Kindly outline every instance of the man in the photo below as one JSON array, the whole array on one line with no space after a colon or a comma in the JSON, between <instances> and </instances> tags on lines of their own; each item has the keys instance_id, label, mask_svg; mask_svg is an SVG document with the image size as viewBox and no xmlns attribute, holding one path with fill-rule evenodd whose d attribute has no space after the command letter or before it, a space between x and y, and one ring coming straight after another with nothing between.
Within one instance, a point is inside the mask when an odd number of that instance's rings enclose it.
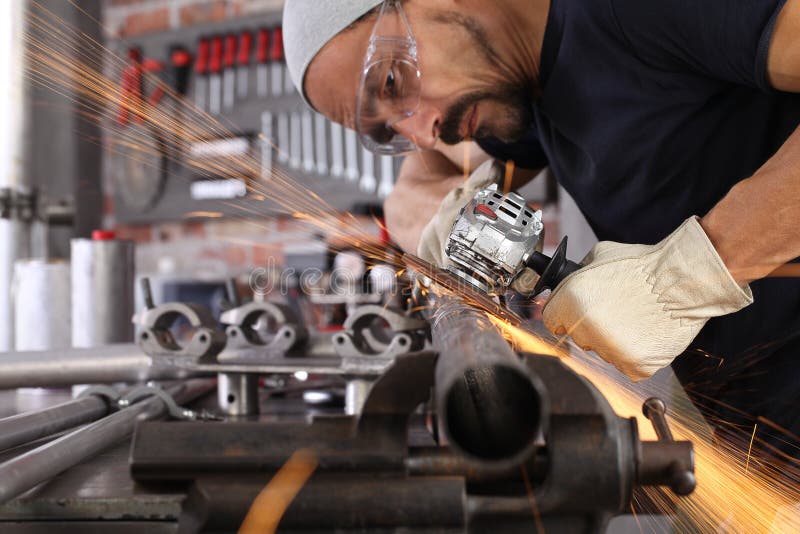
<instances>
[{"instance_id":1,"label":"man","mask_svg":"<svg viewBox=\"0 0 800 534\"><path fill-rule=\"evenodd\" d=\"M403 249L427 251L441 263L440 244L456 211L481 182L480 177L462 188L461 150L451 146L472 138L491 156L532 171L548 166L574 198L601 240L584 261L585 268L569 277L554 291L544 311L545 325L557 335L570 335L580 346L593 350L634 379L643 379L670 362L690 395L715 428L748 437L759 416L770 422L756 440L778 457L800 457L792 436L800 435L800 278L790 270L800 253L800 0L407 0L402 2L370 0L287 0L283 19L289 72L309 104L330 119L356 129L367 146L380 153L407 154L395 189L385 206L389 229Z\"/></svg>"}]
</instances>

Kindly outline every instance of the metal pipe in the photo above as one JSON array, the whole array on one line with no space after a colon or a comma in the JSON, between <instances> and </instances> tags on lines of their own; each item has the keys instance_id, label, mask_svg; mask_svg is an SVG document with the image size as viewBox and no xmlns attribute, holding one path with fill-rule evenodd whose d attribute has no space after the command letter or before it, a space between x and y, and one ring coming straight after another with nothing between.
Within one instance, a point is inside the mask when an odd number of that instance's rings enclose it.
<instances>
[{"instance_id":1,"label":"metal pipe","mask_svg":"<svg viewBox=\"0 0 800 534\"><path fill-rule=\"evenodd\" d=\"M356 415L360 414L362 410L374 381L360 378L352 378L347 381L345 389L345 415Z\"/></svg>"},{"instance_id":2,"label":"metal pipe","mask_svg":"<svg viewBox=\"0 0 800 534\"><path fill-rule=\"evenodd\" d=\"M258 374L242 373L219 373L217 390L218 396L218 405L221 411L232 416L242 416L257 415L259 411L259 378Z\"/></svg>"},{"instance_id":3,"label":"metal pipe","mask_svg":"<svg viewBox=\"0 0 800 534\"><path fill-rule=\"evenodd\" d=\"M484 313L453 297L437 296L432 327L433 343L439 354L435 372L437 408L445 435L453 447L476 459L485 461L520 463L529 457L534 447L534 440L541 431L545 418L547 401L544 386L522 363L516 354Z\"/></svg>"},{"instance_id":4,"label":"metal pipe","mask_svg":"<svg viewBox=\"0 0 800 534\"><path fill-rule=\"evenodd\" d=\"M41 387L93 383L136 382L142 381L186 378L190 374L186 370L163 363L142 353L141 349L132 343L85 349L71 349L47 351L15 352L0 354L0 389L8 389L22 387Z\"/></svg>"},{"instance_id":5,"label":"metal pipe","mask_svg":"<svg viewBox=\"0 0 800 534\"><path fill-rule=\"evenodd\" d=\"M25 145L24 141L29 112L28 95L24 85L24 51L25 14L29 2L24 1L0 2L0 72L4 73L4 80L0 87L0 115L3 119L0 129L0 192L10 193L29 188L29 175L26 171ZM11 286L15 259L28 256L30 243L30 223L21 220L11 213L5 213L0 219L0 352L12 350L14 345L13 301L11 295Z\"/></svg>"},{"instance_id":6,"label":"metal pipe","mask_svg":"<svg viewBox=\"0 0 800 534\"><path fill-rule=\"evenodd\" d=\"M129 343L134 341L134 329L131 319L134 313L134 273L135 269L134 244L131 240L109 239L71 239L71 262L72 346L84 348L119 343Z\"/></svg>"},{"instance_id":7,"label":"metal pipe","mask_svg":"<svg viewBox=\"0 0 800 534\"><path fill-rule=\"evenodd\" d=\"M153 396L132 405L86 426L12 459L0 465L0 504L8 501L40 483L49 479L116 443L132 433L137 421L144 419L152 419L167 415L168 408L161 398ZM167 386L166 390L180 404L189 402L211 391L215 386L213 381L201 380Z\"/></svg>"},{"instance_id":8,"label":"metal pipe","mask_svg":"<svg viewBox=\"0 0 800 534\"><path fill-rule=\"evenodd\" d=\"M0 420L0 452L56 433L71 428L93 421L107 414L109 409L108 405L105 400L94 394L86 397L73 400L42 410L15 415Z\"/></svg>"}]
</instances>

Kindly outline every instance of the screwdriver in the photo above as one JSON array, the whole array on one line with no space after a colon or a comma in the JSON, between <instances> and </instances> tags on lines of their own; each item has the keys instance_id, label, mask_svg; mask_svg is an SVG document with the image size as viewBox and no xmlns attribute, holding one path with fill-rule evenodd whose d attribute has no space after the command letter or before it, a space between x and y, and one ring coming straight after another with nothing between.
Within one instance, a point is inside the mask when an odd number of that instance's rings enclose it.
<instances>
[{"instance_id":1,"label":"screwdriver","mask_svg":"<svg viewBox=\"0 0 800 534\"><path fill-rule=\"evenodd\" d=\"M344 154L343 127L339 124L334 122L330 122L331 148L331 166L330 170L331 174L334 178L339 178L343 177L345 172L344 159Z\"/></svg>"},{"instance_id":2,"label":"screwdriver","mask_svg":"<svg viewBox=\"0 0 800 534\"><path fill-rule=\"evenodd\" d=\"M316 163L314 157L314 145L313 117L310 109L304 109L301 120L302 122L302 158L303 170L308 173L313 173L316 169Z\"/></svg>"},{"instance_id":3,"label":"screwdriver","mask_svg":"<svg viewBox=\"0 0 800 534\"><path fill-rule=\"evenodd\" d=\"M314 116L315 128L315 144L314 142L316 161L316 172L321 176L326 176L328 173L327 148L327 122L324 116L316 112Z\"/></svg>"},{"instance_id":4,"label":"screwdriver","mask_svg":"<svg viewBox=\"0 0 800 534\"><path fill-rule=\"evenodd\" d=\"M207 103L206 101L207 93L207 80L205 79L208 73L209 59L209 40L206 38L200 38L198 42L197 52L197 56L194 68L195 72L194 89L194 95L195 105L200 109L205 111Z\"/></svg>"},{"instance_id":5,"label":"screwdriver","mask_svg":"<svg viewBox=\"0 0 800 534\"><path fill-rule=\"evenodd\" d=\"M137 95L141 98L142 91L141 72L141 67L139 66L141 62L141 50L138 48L130 48L127 54L129 63L121 72L121 96L122 103L118 112L117 122L121 126L127 125L130 119L130 108L134 104L134 100Z\"/></svg>"},{"instance_id":6,"label":"screwdriver","mask_svg":"<svg viewBox=\"0 0 800 534\"><path fill-rule=\"evenodd\" d=\"M282 37L282 27L277 27L272 30L272 34L270 54L271 66L270 72L272 91L272 96L279 96L283 94L282 62L284 58L283 42Z\"/></svg>"},{"instance_id":7,"label":"screwdriver","mask_svg":"<svg viewBox=\"0 0 800 534\"><path fill-rule=\"evenodd\" d=\"M249 31L244 31L240 34L237 61L237 79L236 83L237 91L237 98L242 101L248 97L249 87L249 79L250 60L252 45L252 33Z\"/></svg>"},{"instance_id":8,"label":"screwdriver","mask_svg":"<svg viewBox=\"0 0 800 534\"><path fill-rule=\"evenodd\" d=\"M223 106L225 110L229 110L233 108L234 104L235 88L235 75L237 52L237 38L235 34L228 34L224 40L223 69Z\"/></svg>"},{"instance_id":9,"label":"screwdriver","mask_svg":"<svg viewBox=\"0 0 800 534\"><path fill-rule=\"evenodd\" d=\"M223 44L222 36L216 36L212 38L210 47L209 68L209 112L212 114L219 114L221 106L221 86L222 82L220 73L222 64Z\"/></svg>"},{"instance_id":10,"label":"screwdriver","mask_svg":"<svg viewBox=\"0 0 800 534\"><path fill-rule=\"evenodd\" d=\"M393 158L388 155L380 155L381 173L381 178L378 190L378 196L381 198L385 198L390 194L393 189L395 180L394 177L394 169Z\"/></svg>"},{"instance_id":11,"label":"screwdriver","mask_svg":"<svg viewBox=\"0 0 800 534\"><path fill-rule=\"evenodd\" d=\"M173 45L170 49L170 61L171 67L169 74L168 84L175 92L178 96L184 96L187 92L192 60L192 55L187 49L179 45Z\"/></svg>"},{"instance_id":12,"label":"screwdriver","mask_svg":"<svg viewBox=\"0 0 800 534\"><path fill-rule=\"evenodd\" d=\"M256 68L256 88L258 97L263 98L267 96L268 92L268 73L269 51L270 37L269 30L261 28L257 33L256 56L257 67Z\"/></svg>"}]
</instances>

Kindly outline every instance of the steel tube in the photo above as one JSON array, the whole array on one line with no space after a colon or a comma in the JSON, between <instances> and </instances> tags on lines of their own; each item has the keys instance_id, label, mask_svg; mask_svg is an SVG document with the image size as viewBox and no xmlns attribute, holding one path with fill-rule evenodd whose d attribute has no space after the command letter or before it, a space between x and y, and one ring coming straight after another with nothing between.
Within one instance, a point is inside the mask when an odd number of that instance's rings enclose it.
<instances>
[{"instance_id":1,"label":"steel tube","mask_svg":"<svg viewBox=\"0 0 800 534\"><path fill-rule=\"evenodd\" d=\"M258 374L238 373L219 373L217 389L218 397L218 407L225 413L232 416L242 416L257 415L259 411L259 378Z\"/></svg>"},{"instance_id":2,"label":"steel tube","mask_svg":"<svg viewBox=\"0 0 800 534\"><path fill-rule=\"evenodd\" d=\"M87 349L71 349L47 351L15 352L0 354L0 389L8 389L22 387L40 387L95 383L132 382L185 378L188 374L187 370L161 363L142 353L140 348L133 344L123 344Z\"/></svg>"},{"instance_id":3,"label":"steel tube","mask_svg":"<svg viewBox=\"0 0 800 534\"><path fill-rule=\"evenodd\" d=\"M4 74L4 80L0 87L0 116L4 118L0 132L0 190L14 191L28 190L31 178L26 165L25 142L30 113L30 96L25 87L25 74L24 70L26 13L29 1L0 2L0 69ZM14 263L18 258L30 256L30 223L20 220L13 215L6 219L0 218L0 352L12 350L14 346L14 313L11 289Z\"/></svg>"},{"instance_id":4,"label":"steel tube","mask_svg":"<svg viewBox=\"0 0 800 534\"><path fill-rule=\"evenodd\" d=\"M108 405L104 399L94 395L67 402L42 410L15 415L0 420L0 452L56 433L98 419L108 413Z\"/></svg>"},{"instance_id":5,"label":"steel tube","mask_svg":"<svg viewBox=\"0 0 800 534\"><path fill-rule=\"evenodd\" d=\"M517 355L484 313L455 298L437 296L432 327L433 343L439 354L435 372L437 408L445 435L453 447L476 459L486 461L520 463L528 458L534 447L534 441L545 419L546 397L543 385L521 362Z\"/></svg>"},{"instance_id":6,"label":"steel tube","mask_svg":"<svg viewBox=\"0 0 800 534\"><path fill-rule=\"evenodd\" d=\"M0 465L0 504L4 503L42 482L47 480L88 458L93 456L132 433L137 420L161 417L167 413L168 408L161 398L154 396L141 401L55 440L14 458ZM213 381L202 380L173 385L165 389L180 404L193 400L212 390L214 386Z\"/></svg>"},{"instance_id":7,"label":"steel tube","mask_svg":"<svg viewBox=\"0 0 800 534\"><path fill-rule=\"evenodd\" d=\"M134 341L134 328L131 321L134 311L134 273L135 269L134 246L133 241L114 239L103 240L91 239L71 239L71 261L72 347L91 347L119 343L129 343Z\"/></svg>"}]
</instances>

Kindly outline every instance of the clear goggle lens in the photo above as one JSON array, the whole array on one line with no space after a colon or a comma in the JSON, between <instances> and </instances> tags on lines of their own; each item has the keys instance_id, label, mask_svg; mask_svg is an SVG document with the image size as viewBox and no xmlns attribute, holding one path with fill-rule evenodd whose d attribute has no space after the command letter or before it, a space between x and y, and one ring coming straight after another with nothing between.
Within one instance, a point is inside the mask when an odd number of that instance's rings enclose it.
<instances>
[{"instance_id":1,"label":"clear goggle lens","mask_svg":"<svg viewBox=\"0 0 800 534\"><path fill-rule=\"evenodd\" d=\"M363 72L362 89L360 94L356 128L365 147L376 153L394 155L405 153L416 149L415 143L395 130L395 124L412 116L418 107L420 98L420 73L415 61L411 58L399 56L380 59L368 65Z\"/></svg>"}]
</instances>

